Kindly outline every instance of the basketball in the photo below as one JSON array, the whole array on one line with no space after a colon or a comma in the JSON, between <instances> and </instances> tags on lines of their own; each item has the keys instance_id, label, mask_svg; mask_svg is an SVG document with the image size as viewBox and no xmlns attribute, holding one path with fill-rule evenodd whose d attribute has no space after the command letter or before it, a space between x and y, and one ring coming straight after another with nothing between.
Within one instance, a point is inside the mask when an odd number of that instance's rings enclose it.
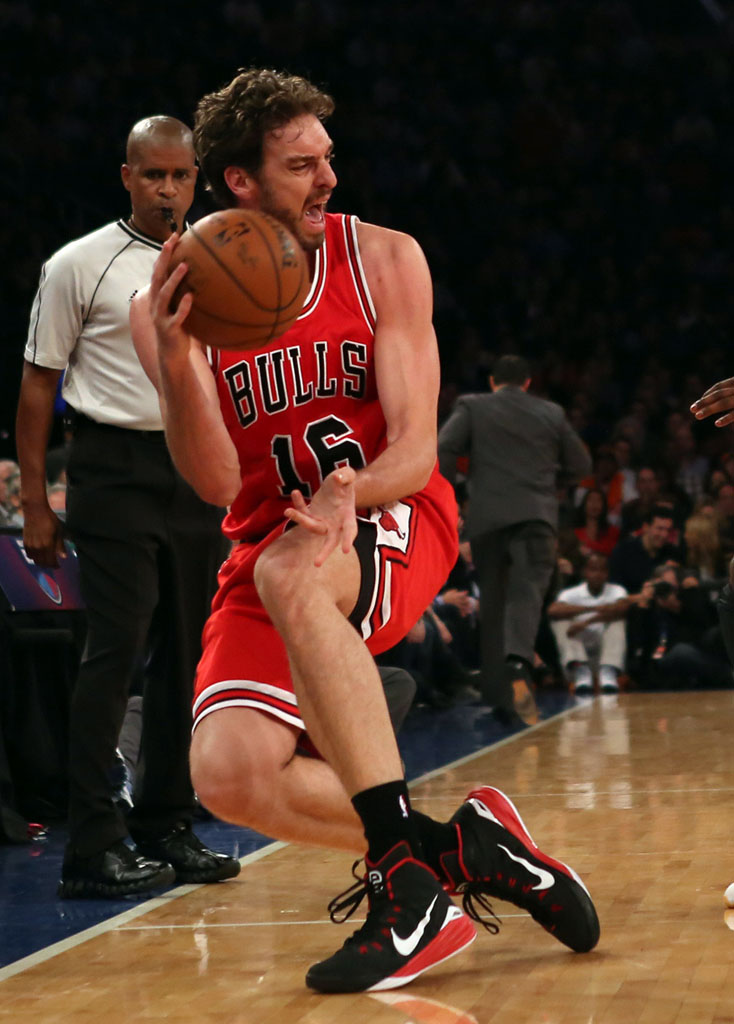
<instances>
[{"instance_id":1,"label":"basketball","mask_svg":"<svg viewBox=\"0 0 734 1024\"><path fill-rule=\"evenodd\" d=\"M261 348L280 336L294 323L301 311L310 286L307 259L301 247L286 227L273 217L257 211L242 209L229 209L213 213L197 221L183 234L173 253L171 271L183 260L188 264L188 271L175 296L175 306L185 291L193 294L193 305L183 327L203 343L218 348L241 350Z\"/></svg>"}]
</instances>

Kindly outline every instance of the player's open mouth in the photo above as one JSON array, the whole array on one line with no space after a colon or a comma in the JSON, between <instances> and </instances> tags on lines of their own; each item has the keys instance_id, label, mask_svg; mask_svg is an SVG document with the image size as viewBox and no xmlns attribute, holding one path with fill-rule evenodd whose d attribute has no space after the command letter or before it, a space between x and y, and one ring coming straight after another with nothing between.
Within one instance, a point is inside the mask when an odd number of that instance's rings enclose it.
<instances>
[{"instance_id":1,"label":"player's open mouth","mask_svg":"<svg viewBox=\"0 0 734 1024\"><path fill-rule=\"evenodd\" d=\"M324 208L325 204L316 204L306 209L305 216L310 225L320 228L324 226L325 219L324 214Z\"/></svg>"}]
</instances>

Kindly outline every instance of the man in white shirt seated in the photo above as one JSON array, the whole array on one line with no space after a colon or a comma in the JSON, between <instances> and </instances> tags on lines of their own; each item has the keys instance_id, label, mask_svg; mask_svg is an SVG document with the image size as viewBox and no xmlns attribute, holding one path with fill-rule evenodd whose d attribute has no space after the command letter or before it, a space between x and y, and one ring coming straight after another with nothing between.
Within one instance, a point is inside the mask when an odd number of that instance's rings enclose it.
<instances>
[{"instance_id":1,"label":"man in white shirt seated","mask_svg":"<svg viewBox=\"0 0 734 1024\"><path fill-rule=\"evenodd\" d=\"M603 554L591 553L584 564L584 582L561 591L547 609L557 644L561 663L575 694L590 694L593 690L594 673L598 672L600 689L604 693L616 693L619 689L618 677L624 666L626 651L625 617L630 603L626 589L620 585L608 583L608 560Z\"/></svg>"}]
</instances>

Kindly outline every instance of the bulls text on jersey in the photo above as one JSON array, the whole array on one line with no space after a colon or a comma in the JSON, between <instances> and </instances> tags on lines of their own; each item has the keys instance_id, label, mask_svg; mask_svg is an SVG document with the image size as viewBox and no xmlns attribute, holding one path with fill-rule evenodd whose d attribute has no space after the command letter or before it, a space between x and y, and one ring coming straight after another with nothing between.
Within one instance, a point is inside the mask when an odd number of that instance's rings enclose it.
<instances>
[{"instance_id":1,"label":"bulls text on jersey","mask_svg":"<svg viewBox=\"0 0 734 1024\"><path fill-rule=\"evenodd\" d=\"M330 347L327 341L313 342L312 372L304 367L304 345L272 349L257 354L249 360L243 359L222 371L240 426L246 428L255 423L261 414L271 415L282 412L291 406L298 407L318 399L329 398L339 395L357 400L364 399L367 382L367 348L365 344L344 339L339 345Z\"/></svg>"}]
</instances>

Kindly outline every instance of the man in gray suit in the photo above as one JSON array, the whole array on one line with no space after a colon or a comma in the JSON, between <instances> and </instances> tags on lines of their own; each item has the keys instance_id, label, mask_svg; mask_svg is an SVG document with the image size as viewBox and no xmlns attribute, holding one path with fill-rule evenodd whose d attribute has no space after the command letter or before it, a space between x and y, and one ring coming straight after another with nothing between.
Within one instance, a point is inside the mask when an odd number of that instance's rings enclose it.
<instances>
[{"instance_id":1,"label":"man in gray suit","mask_svg":"<svg viewBox=\"0 0 734 1024\"><path fill-rule=\"evenodd\" d=\"M441 473L451 482L455 483L457 456L469 455L469 507L465 526L479 577L481 632L482 695L502 719L533 724L538 720L531 685L534 646L544 599L555 567L559 487L571 484L591 472L590 455L559 405L528 393L531 372L525 358L507 354L499 359L490 378L491 393L460 396L452 413L440 431L438 442Z\"/></svg>"}]
</instances>

